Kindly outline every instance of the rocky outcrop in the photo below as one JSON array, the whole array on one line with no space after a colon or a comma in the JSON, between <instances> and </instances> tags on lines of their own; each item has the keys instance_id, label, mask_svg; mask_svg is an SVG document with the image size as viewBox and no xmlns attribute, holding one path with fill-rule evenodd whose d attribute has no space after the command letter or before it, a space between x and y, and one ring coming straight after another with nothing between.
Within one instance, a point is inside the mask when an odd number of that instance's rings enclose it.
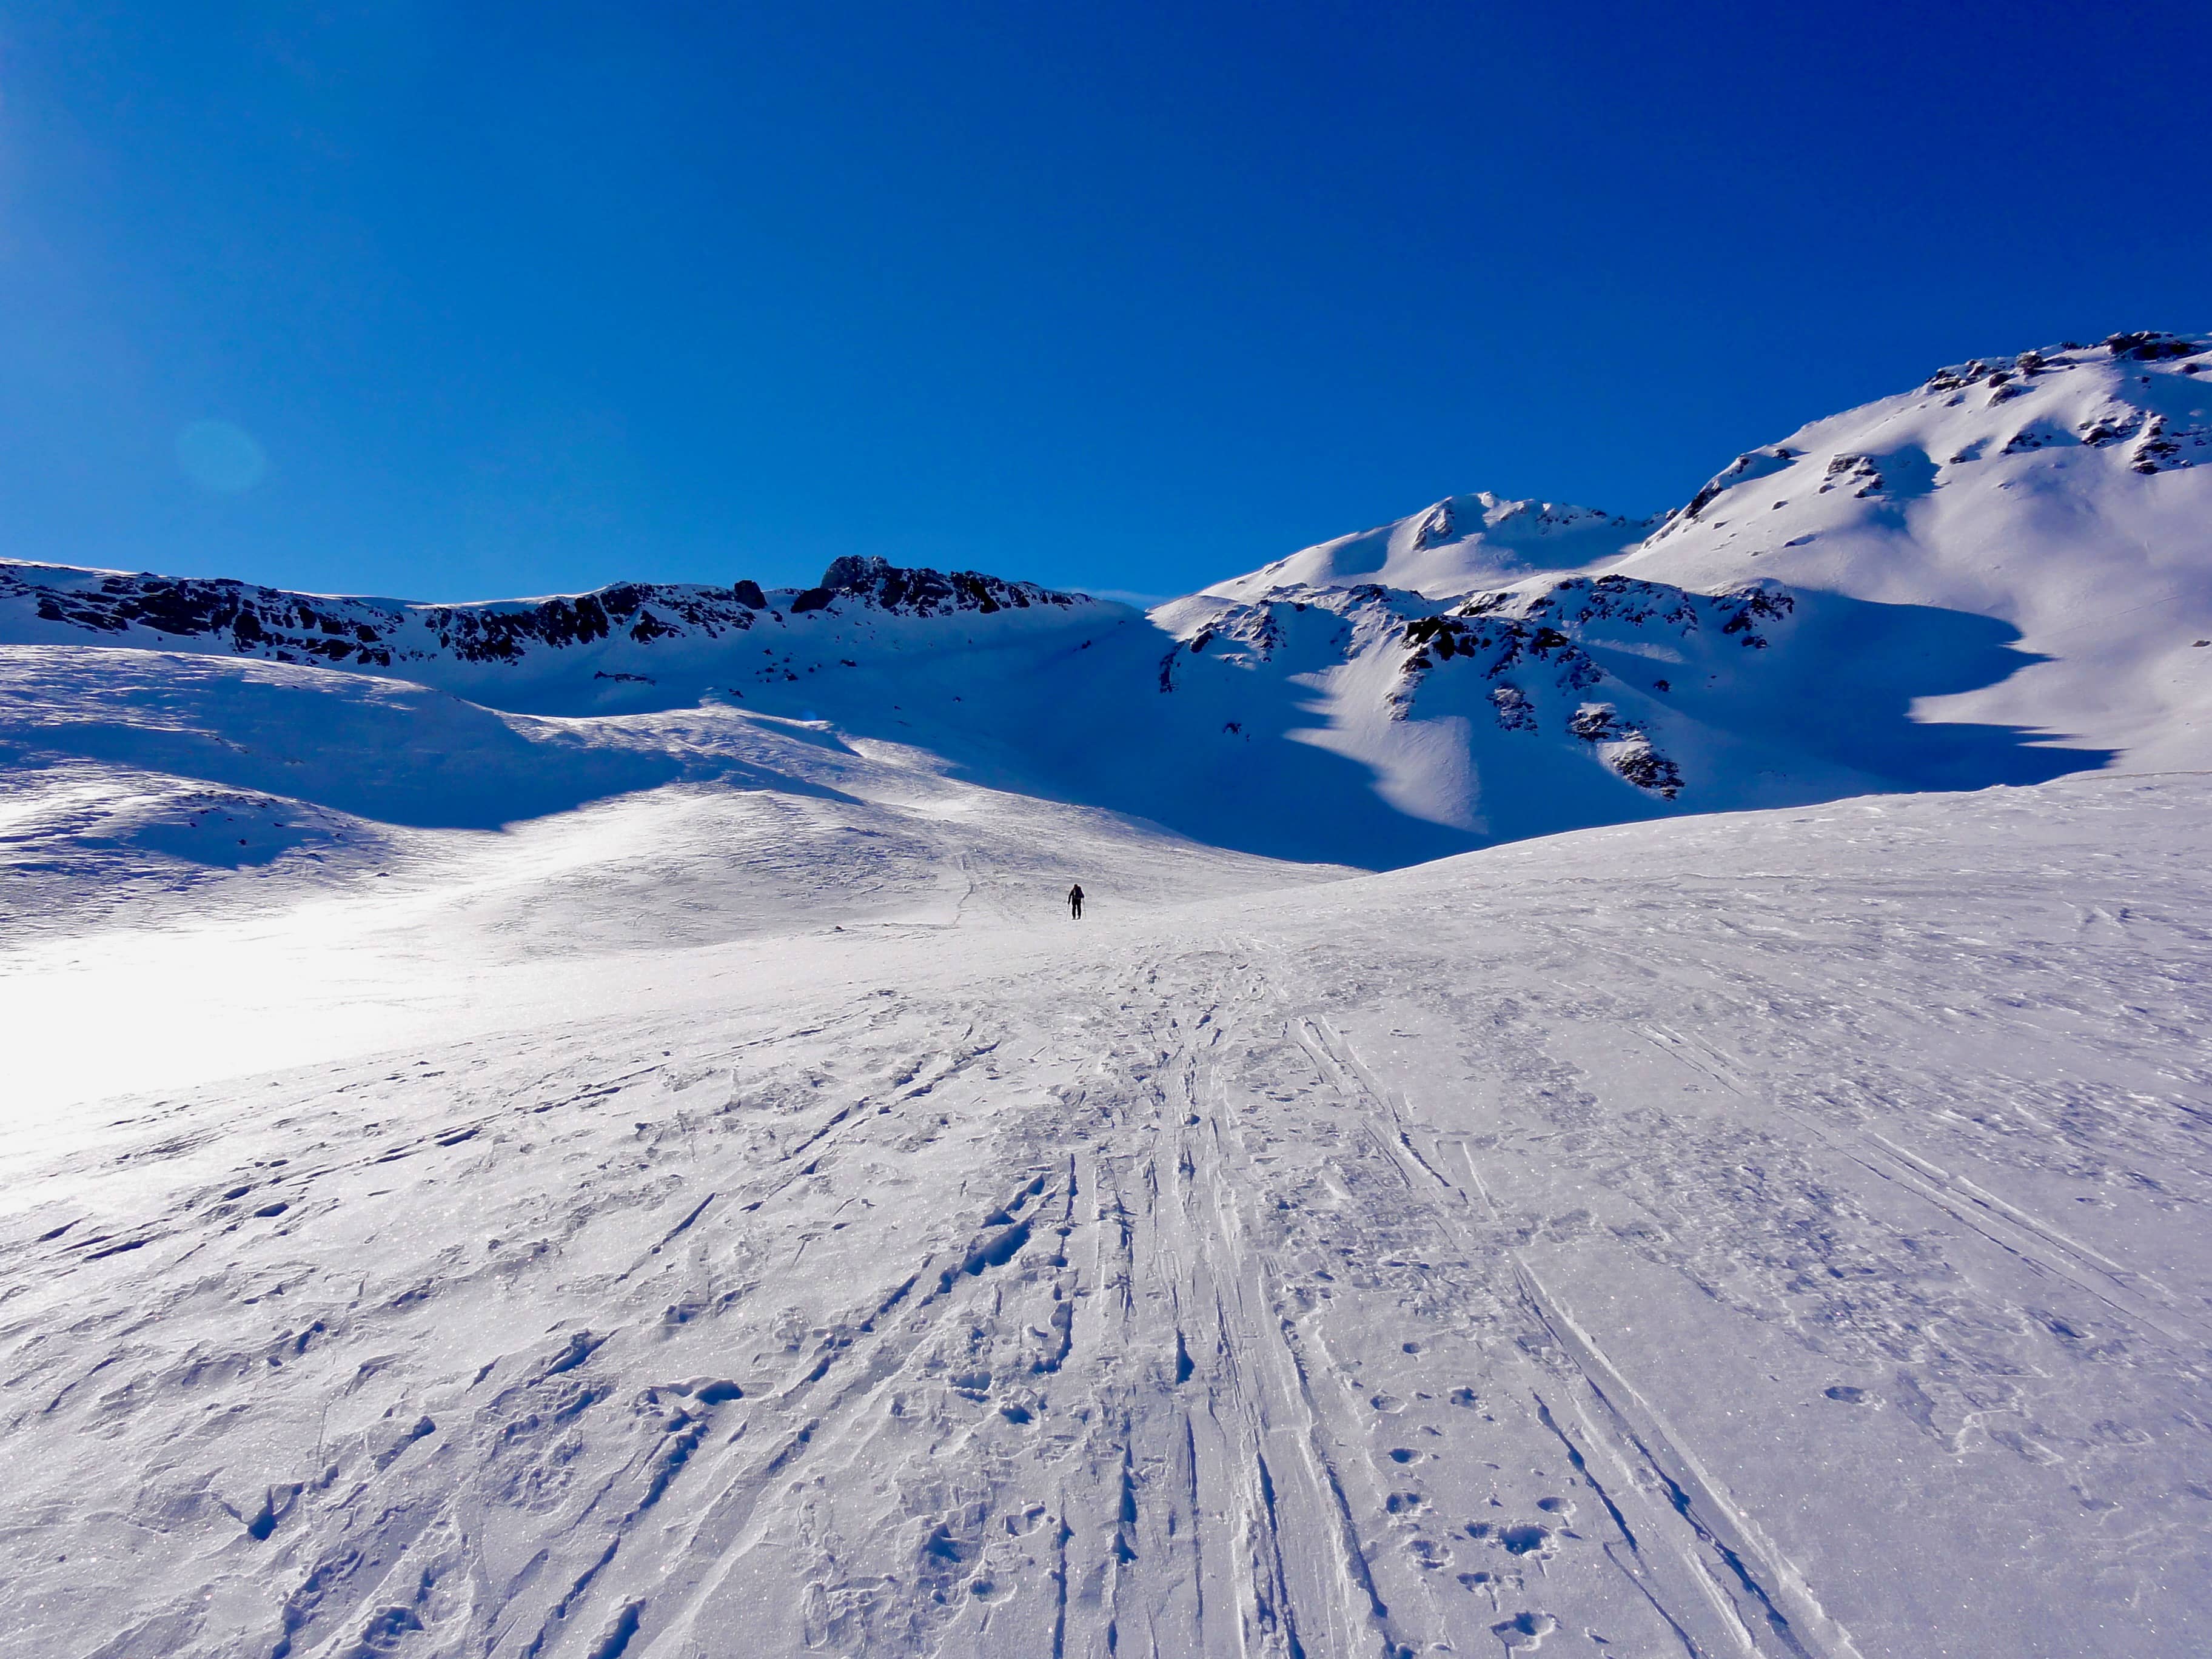
<instances>
[{"instance_id":1,"label":"rocky outcrop","mask_svg":"<svg viewBox=\"0 0 2212 1659\"><path fill-rule=\"evenodd\" d=\"M896 615L932 617L972 611L985 614L1042 605L1066 608L1083 602L1085 596L1054 592L1030 583L1012 581L972 571L944 573L926 568L899 568L879 557L844 556L831 562L819 586L793 601L794 611L820 607L837 599L856 600Z\"/></svg>"},{"instance_id":2,"label":"rocky outcrop","mask_svg":"<svg viewBox=\"0 0 2212 1659\"><path fill-rule=\"evenodd\" d=\"M1670 689L1665 678L1620 684L1592 651L1623 645L1650 661L1700 657L1715 668L1714 653L1765 652L1774 625L1791 617L1796 602L1778 582L1751 582L1716 595L1611 574L1564 578L1442 602L1382 585L1276 587L1257 599L1182 611L1176 625L1184 636L1160 663L1159 690L1178 691L1180 673L1205 663L1254 672L1291 673L1305 686L1340 667L1352 677L1342 684L1375 685L1363 664L1386 666L1382 712L1394 723L1416 719L1422 688L1436 676L1474 679L1499 731L1565 743L1576 753L1588 753L1635 787L1671 802L1686 786L1679 765L1656 746L1654 715L1625 714L1623 701L1644 706Z\"/></svg>"},{"instance_id":3,"label":"rocky outcrop","mask_svg":"<svg viewBox=\"0 0 2212 1659\"><path fill-rule=\"evenodd\" d=\"M1475 596L1447 612L1408 622L1401 636L1407 653L1391 701L1395 718L1409 718L1423 681L1448 664L1494 683L1487 694L1501 730L1538 734L1541 730L1536 690L1551 698L1578 698L1601 687L1610 678L1578 636L1597 623L1682 640L1709 635L1753 651L1768 648L1766 625L1787 618L1796 608L1794 598L1773 582L1752 583L1718 595L1693 593L1671 586L1609 574L1564 580L1539 592L1503 592ZM1629 782L1671 801L1685 785L1676 763L1656 749L1649 726L1626 720L1611 702L1581 702L1565 720L1566 734L1596 749L1604 763Z\"/></svg>"}]
</instances>

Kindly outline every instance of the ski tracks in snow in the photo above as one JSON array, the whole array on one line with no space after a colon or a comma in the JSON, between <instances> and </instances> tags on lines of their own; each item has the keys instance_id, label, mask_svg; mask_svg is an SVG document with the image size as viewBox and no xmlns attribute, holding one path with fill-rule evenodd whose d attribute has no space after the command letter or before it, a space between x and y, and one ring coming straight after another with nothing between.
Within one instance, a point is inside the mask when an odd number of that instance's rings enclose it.
<instances>
[{"instance_id":1,"label":"ski tracks in snow","mask_svg":"<svg viewBox=\"0 0 2212 1659\"><path fill-rule=\"evenodd\" d=\"M2159 1493L2188 1490L2206 1399L2203 1313L2185 1273L2037 1212L1996 1152L2047 1182L2061 1155L2098 1154L2096 1183L2193 1206L2185 1118L2153 1106L2051 1126L2042 1097L1870 1048L1864 999L1831 1004L1647 938L1607 983L1559 975L1566 932L1602 933L1605 915L1558 906L1470 945L1418 901L1306 928L1178 915L1009 958L951 943L945 966L726 1019L647 1012L413 1057L280 1076L131 1109L49 1165L4 1235L18 1271L0 1285L0 1414L19 1602L45 1610L24 1651L121 1658L472 1653L490 1659L698 1659L726 1652L1082 1659L1593 1653L1845 1659L1984 1650L1942 1629L1941 1595L1966 1599L2021 1654L2076 1650L2086 1620L2135 1617L2143 1653L2192 1651L2186 1611L2153 1628L2131 1584L2186 1580L2202 1539ZM1915 1561L1982 1514L2033 1571L1990 1589ZM2194 1015L2178 974L2131 996L2152 1036L2106 1038L2107 1073ZM1916 1089L1951 1115L1904 1115Z\"/></svg>"}]
</instances>

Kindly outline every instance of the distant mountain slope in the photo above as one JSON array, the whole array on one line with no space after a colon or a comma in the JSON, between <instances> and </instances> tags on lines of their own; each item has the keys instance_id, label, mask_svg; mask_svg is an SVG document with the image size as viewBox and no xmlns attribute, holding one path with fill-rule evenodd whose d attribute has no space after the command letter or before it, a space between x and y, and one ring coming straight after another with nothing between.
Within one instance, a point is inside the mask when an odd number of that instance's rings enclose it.
<instances>
[{"instance_id":1,"label":"distant mountain slope","mask_svg":"<svg viewBox=\"0 0 2212 1659\"><path fill-rule=\"evenodd\" d=\"M1383 792L1409 812L1500 836L1673 810L1765 805L1848 790L2022 782L2113 762L2143 769L2212 764L2212 341L2137 332L1945 368L1917 390L1825 420L1739 459L1638 544L1621 544L1629 520L1486 495L1453 498L1379 529L1322 544L1154 612L1188 647L1262 672L1306 611L1370 619L1291 671L1327 724L1316 739L1370 763Z\"/></svg>"},{"instance_id":2,"label":"distant mountain slope","mask_svg":"<svg viewBox=\"0 0 2212 1659\"><path fill-rule=\"evenodd\" d=\"M240 583L0 562L0 642L90 643L218 653L393 675L473 696L496 708L570 714L691 703L711 687L738 696L757 684L787 684L824 665L825 647L878 642L891 650L945 632L925 624L958 617L996 642L1105 608L1088 598L981 574L895 568L881 560L837 559L816 588L764 590L750 580L726 587L623 582L577 596L459 605L303 594ZM852 666L844 655L827 654L827 662Z\"/></svg>"},{"instance_id":3,"label":"distant mountain slope","mask_svg":"<svg viewBox=\"0 0 2212 1659\"><path fill-rule=\"evenodd\" d=\"M2136 769L2212 765L2212 350L2195 337L2142 334L1968 364L1742 457L1656 527L1589 511L1469 495L1141 613L1124 606L996 578L839 559L813 589L619 584L588 594L459 606L301 595L238 584L0 562L0 646L118 645L417 681L505 714L628 720L706 704L893 745L987 787L1132 813L1213 845L1267 856L1380 867L1585 825L1898 790L2024 783L2117 762ZM417 778L393 785L393 815L417 823L527 815L564 787L478 788L458 815ZM94 719L0 714L0 755L104 759ZM243 777L214 727L198 747L168 743L164 763L226 785ZM422 744L432 779L461 774L434 734L470 725L420 704ZM532 727L524 747L480 721L481 743L514 757L550 755ZM359 794L334 775L310 801L358 812ZM350 721L373 705L338 699L329 712ZM681 752L658 775L698 775ZM632 757L605 777L655 775ZM592 742L640 749L611 726ZM379 721L417 704L379 699Z\"/></svg>"},{"instance_id":4,"label":"distant mountain slope","mask_svg":"<svg viewBox=\"0 0 2212 1659\"><path fill-rule=\"evenodd\" d=\"M2019 648L2041 659L2002 681L1927 704L1923 718L2014 725L2120 752L2139 770L2212 764L2212 340L2140 332L1944 368L1918 389L1810 424L1778 443L1741 456L1616 568L1621 574L1700 588L1757 574L1801 589L1989 617L2020 630Z\"/></svg>"}]
</instances>

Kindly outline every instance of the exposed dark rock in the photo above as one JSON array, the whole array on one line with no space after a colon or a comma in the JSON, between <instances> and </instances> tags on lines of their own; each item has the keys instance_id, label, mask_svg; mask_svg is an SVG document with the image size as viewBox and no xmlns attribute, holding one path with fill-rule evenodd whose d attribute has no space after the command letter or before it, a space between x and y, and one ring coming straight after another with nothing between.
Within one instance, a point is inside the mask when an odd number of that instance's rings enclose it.
<instances>
[{"instance_id":1,"label":"exposed dark rock","mask_svg":"<svg viewBox=\"0 0 2212 1659\"><path fill-rule=\"evenodd\" d=\"M1679 769L1672 760L1650 746L1648 741L1629 741L1610 757L1607 762L1617 774L1633 785L1671 800L1676 799L1684 784Z\"/></svg>"},{"instance_id":2,"label":"exposed dark rock","mask_svg":"<svg viewBox=\"0 0 2212 1659\"><path fill-rule=\"evenodd\" d=\"M2144 416L2141 409L2124 408L2109 410L2084 422L2077 430L2082 443L2093 447L2102 447L2132 438L2142 429Z\"/></svg>"},{"instance_id":3,"label":"exposed dark rock","mask_svg":"<svg viewBox=\"0 0 2212 1659\"><path fill-rule=\"evenodd\" d=\"M1618 711L1611 705L1584 705L1568 721L1569 730L1577 737L1591 743L1621 736L1624 732L1619 722Z\"/></svg>"},{"instance_id":4,"label":"exposed dark rock","mask_svg":"<svg viewBox=\"0 0 2212 1659\"><path fill-rule=\"evenodd\" d=\"M1863 497L1881 492L1885 481L1873 459L1863 454L1841 453L1831 459L1826 469L1826 481L1820 486L1819 493L1827 493L1837 488L1857 483L1856 495Z\"/></svg>"},{"instance_id":5,"label":"exposed dark rock","mask_svg":"<svg viewBox=\"0 0 2212 1659\"><path fill-rule=\"evenodd\" d=\"M2111 335L2102 343L2112 356L2148 362L2194 356L2201 348L2195 341L2159 331L2143 331Z\"/></svg>"},{"instance_id":6,"label":"exposed dark rock","mask_svg":"<svg viewBox=\"0 0 2212 1659\"><path fill-rule=\"evenodd\" d=\"M1531 732L1538 728L1538 712L1528 675L1538 670L1559 694L1577 698L1606 683L1608 676L1589 653L1583 630L1599 623L1673 635L1690 646L1703 639L1728 640L1749 649L1766 649L1770 641L1763 625L1791 616L1796 599L1776 583L1751 583L1720 594L1696 594L1673 586L1612 574L1562 579L1540 593L1504 592L1473 596L1448 613L1413 618L1399 633L1407 653L1390 700L1393 719L1410 719L1416 692L1429 675L1451 665L1454 673L1476 672L1495 683L1487 694L1501 729ZM1673 799L1685 785L1676 764L1653 746L1648 732L1625 719L1613 703L1583 702L1567 720L1571 734L1600 749L1604 763L1634 786ZM1670 682L1652 681L1655 690L1668 691Z\"/></svg>"},{"instance_id":7,"label":"exposed dark rock","mask_svg":"<svg viewBox=\"0 0 2212 1659\"><path fill-rule=\"evenodd\" d=\"M1455 538L1457 532L1451 504L1448 500L1431 509L1417 530L1413 544L1416 548L1424 550L1447 544Z\"/></svg>"},{"instance_id":8,"label":"exposed dark rock","mask_svg":"<svg viewBox=\"0 0 2212 1659\"><path fill-rule=\"evenodd\" d=\"M1027 609L1038 605L1067 607L1078 603L1080 596L1053 592L1031 583L1013 582L975 572L941 573L932 569L898 568L878 557L845 556L831 562L817 592L856 599L891 613L925 617L969 611L988 614L1006 609Z\"/></svg>"}]
</instances>

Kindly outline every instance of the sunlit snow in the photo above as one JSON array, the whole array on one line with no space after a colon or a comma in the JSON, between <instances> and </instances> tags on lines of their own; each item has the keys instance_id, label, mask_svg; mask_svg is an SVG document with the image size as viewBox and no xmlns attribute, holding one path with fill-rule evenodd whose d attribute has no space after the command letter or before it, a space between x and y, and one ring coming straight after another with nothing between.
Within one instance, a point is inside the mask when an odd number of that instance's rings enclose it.
<instances>
[{"instance_id":1,"label":"sunlit snow","mask_svg":"<svg viewBox=\"0 0 2212 1659\"><path fill-rule=\"evenodd\" d=\"M2192 343L2143 337L1971 366L1748 455L1658 526L1469 495L1146 613L1017 585L841 562L817 590L643 587L481 608L401 605L32 565L0 566L0 1011L9 1052L0 1141L0 1608L15 1651L40 1656L2196 1656L2212 1640L2211 781L2212 567Z\"/></svg>"}]
</instances>

